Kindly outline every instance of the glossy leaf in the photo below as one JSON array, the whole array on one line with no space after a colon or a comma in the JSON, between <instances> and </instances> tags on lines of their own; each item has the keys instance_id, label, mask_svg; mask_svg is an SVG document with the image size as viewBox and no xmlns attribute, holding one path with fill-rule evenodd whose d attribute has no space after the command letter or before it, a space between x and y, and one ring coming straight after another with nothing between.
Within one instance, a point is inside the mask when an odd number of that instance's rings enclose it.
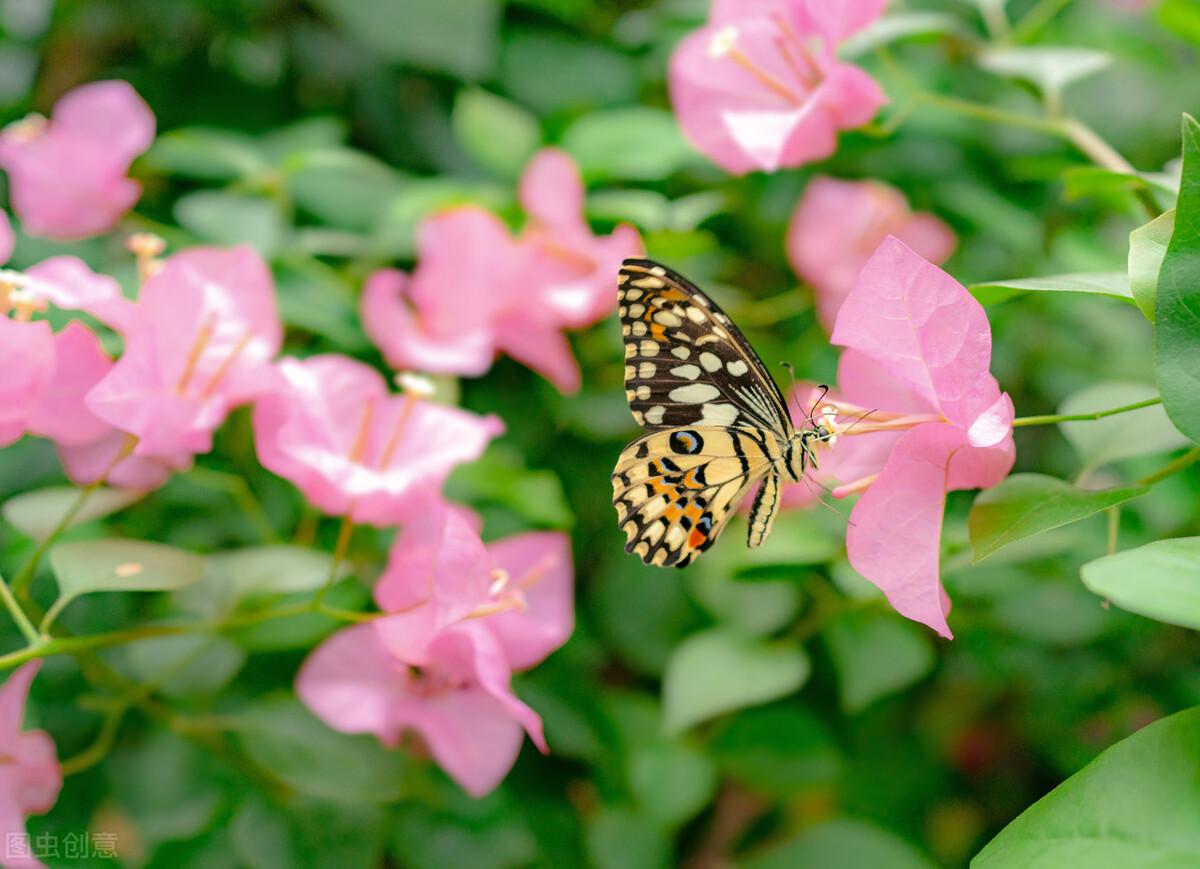
<instances>
[{"instance_id":1,"label":"glossy leaf","mask_svg":"<svg viewBox=\"0 0 1200 869\"><path fill-rule=\"evenodd\" d=\"M1029 292L1080 293L1114 297L1132 303L1134 299L1127 275L1119 272L1112 273L1076 274L986 282L969 286L970 291L983 305L992 305Z\"/></svg>"},{"instance_id":2,"label":"glossy leaf","mask_svg":"<svg viewBox=\"0 0 1200 869\"><path fill-rule=\"evenodd\" d=\"M1200 630L1200 536L1157 541L1138 548L1122 551L1090 562L1081 569L1084 586L1122 608L1159 621Z\"/></svg>"},{"instance_id":3,"label":"glossy leaf","mask_svg":"<svg viewBox=\"0 0 1200 869\"><path fill-rule=\"evenodd\" d=\"M692 635L675 648L667 667L663 682L664 725L667 731L674 733L725 712L766 702L796 691L806 682L811 670L808 657L800 645L749 639L731 630L718 628Z\"/></svg>"},{"instance_id":4,"label":"glossy leaf","mask_svg":"<svg viewBox=\"0 0 1200 869\"><path fill-rule=\"evenodd\" d=\"M47 539L79 498L81 489L63 486L40 489L20 494L5 501L2 510L4 519L25 535L39 541ZM68 524L68 528L106 517L122 510L146 496L142 491L100 487L89 494L81 509L76 512Z\"/></svg>"},{"instance_id":5,"label":"glossy leaf","mask_svg":"<svg viewBox=\"0 0 1200 869\"><path fill-rule=\"evenodd\" d=\"M1063 480L1042 474L1025 473L1010 476L998 485L981 493L976 499L969 515L968 526L974 560L979 561L1001 548L1026 538L1085 518L1146 493L1150 489L1142 485L1099 490L1080 489Z\"/></svg>"},{"instance_id":6,"label":"glossy leaf","mask_svg":"<svg viewBox=\"0 0 1200 869\"><path fill-rule=\"evenodd\" d=\"M1175 428L1160 404L1098 419L1059 423L1062 433L1077 451L1085 467L1089 469L1124 459L1167 452L1188 444L1189 440ZM1157 390L1152 385L1124 382L1107 382L1093 385L1069 397L1059 405L1058 414L1075 415L1131 405L1157 396Z\"/></svg>"},{"instance_id":7,"label":"glossy leaf","mask_svg":"<svg viewBox=\"0 0 1200 869\"><path fill-rule=\"evenodd\" d=\"M1155 329L1154 342L1156 377L1167 412L1177 427L1194 441L1200 442L1200 299L1200 123L1185 114L1183 125L1183 173L1174 229L1161 266L1155 304Z\"/></svg>"},{"instance_id":8,"label":"glossy leaf","mask_svg":"<svg viewBox=\"0 0 1200 869\"><path fill-rule=\"evenodd\" d=\"M1190 867L1200 863L1200 788L1200 707L1178 713L1147 726L1100 754L1095 760L1029 808L995 837L972 862L972 869L1049 869L1066 865L1104 867Z\"/></svg>"},{"instance_id":9,"label":"glossy leaf","mask_svg":"<svg viewBox=\"0 0 1200 869\"><path fill-rule=\"evenodd\" d=\"M1129 282L1135 302L1144 315L1153 323L1155 316L1155 301L1157 293L1159 275L1169 242L1175 227L1175 211L1173 209L1160 215L1155 219L1131 232L1128 259Z\"/></svg>"}]
</instances>

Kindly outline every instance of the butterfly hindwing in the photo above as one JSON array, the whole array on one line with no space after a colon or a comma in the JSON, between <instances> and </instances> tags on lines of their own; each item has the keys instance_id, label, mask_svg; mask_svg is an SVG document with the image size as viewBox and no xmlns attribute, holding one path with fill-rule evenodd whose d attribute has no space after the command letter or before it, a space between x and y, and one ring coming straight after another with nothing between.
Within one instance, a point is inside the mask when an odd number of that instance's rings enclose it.
<instances>
[{"instance_id":1,"label":"butterfly hindwing","mask_svg":"<svg viewBox=\"0 0 1200 869\"><path fill-rule=\"evenodd\" d=\"M713 543L724 528L729 517L753 484L764 476L773 477L771 455L778 447L773 435L751 429L696 426L652 432L629 444L621 455L612 477L618 520L627 537L626 549L651 565L684 567Z\"/></svg>"},{"instance_id":2,"label":"butterfly hindwing","mask_svg":"<svg viewBox=\"0 0 1200 869\"><path fill-rule=\"evenodd\" d=\"M625 348L625 381L627 398L636 421L649 431L688 426L741 426L769 430L785 440L794 431L783 396L761 360L737 328L715 303L685 278L650 260L625 260L619 276L619 311Z\"/></svg>"}]
</instances>

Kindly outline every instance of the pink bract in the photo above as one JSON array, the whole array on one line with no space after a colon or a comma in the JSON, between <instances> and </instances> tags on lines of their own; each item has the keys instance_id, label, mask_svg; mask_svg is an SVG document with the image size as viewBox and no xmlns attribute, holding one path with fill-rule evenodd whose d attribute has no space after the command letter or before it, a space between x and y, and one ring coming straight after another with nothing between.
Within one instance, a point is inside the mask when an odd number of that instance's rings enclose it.
<instances>
[{"instance_id":1,"label":"pink bract","mask_svg":"<svg viewBox=\"0 0 1200 869\"><path fill-rule=\"evenodd\" d=\"M41 730L22 731L24 712L31 683L40 669L41 662L36 660L25 664L11 673L0 689L0 753L7 759L0 773L0 836L8 845L3 862L9 869L37 869L45 865L34 856L20 856L12 843L23 841L28 844L25 824L28 816L48 812L56 802L62 786L62 773L57 759L55 746L48 734Z\"/></svg>"},{"instance_id":2,"label":"pink bract","mask_svg":"<svg viewBox=\"0 0 1200 869\"><path fill-rule=\"evenodd\" d=\"M897 418L922 414L897 439L895 430L843 437L842 441L863 441L855 450L887 453L873 480L864 462L854 472L863 473L866 490L852 511L847 536L848 558L857 571L881 588L896 611L952 637L946 618L950 602L941 586L939 568L940 536L945 495L949 490L993 487L1009 473L1016 455L1012 438L1013 404L990 373L991 333L984 310L964 287L895 238L889 237L869 260L841 311L831 340L846 347L840 364L839 387L844 401Z\"/></svg>"},{"instance_id":3,"label":"pink bract","mask_svg":"<svg viewBox=\"0 0 1200 869\"><path fill-rule=\"evenodd\" d=\"M801 0L753 0L746 2L719 0L713 4L708 24L685 38L671 57L669 80L672 103L684 133L696 148L731 173L740 174L754 170L773 171L825 158L836 150L838 132L868 123L887 100L876 82L858 67L838 61L835 52L838 43L875 20L886 5L878 0L837 0L823 4Z\"/></svg>"},{"instance_id":4,"label":"pink bract","mask_svg":"<svg viewBox=\"0 0 1200 869\"><path fill-rule=\"evenodd\" d=\"M940 265L953 252L956 242L955 234L944 222L930 214L911 212L901 192L879 181L845 181L818 175L809 182L789 224L785 250L796 274L813 287L820 322L831 332L842 304L853 287L860 271L880 243L889 235L897 237L926 259Z\"/></svg>"},{"instance_id":5,"label":"pink bract","mask_svg":"<svg viewBox=\"0 0 1200 869\"><path fill-rule=\"evenodd\" d=\"M24 436L30 415L34 412L54 374L54 337L47 322L17 322L0 313L0 446L7 446Z\"/></svg>"},{"instance_id":6,"label":"pink bract","mask_svg":"<svg viewBox=\"0 0 1200 869\"><path fill-rule=\"evenodd\" d=\"M144 283L132 322L125 328L125 350L117 364L88 396L88 408L112 426L139 438L134 455L157 458L209 452L213 433L232 408L250 401L275 385L271 361L282 344L282 327L276 307L274 283L263 258L250 246L227 248L198 247L170 256L157 274Z\"/></svg>"},{"instance_id":7,"label":"pink bract","mask_svg":"<svg viewBox=\"0 0 1200 869\"><path fill-rule=\"evenodd\" d=\"M503 432L503 423L495 416L481 417L460 409L434 404L413 394L391 395L382 377L374 369L341 355L321 355L304 360L286 359L278 367L280 386L257 401L254 414L255 442L262 465L299 486L310 502L329 515L348 515L355 521L383 526L394 525L439 502L443 483L453 467L479 457L490 440Z\"/></svg>"},{"instance_id":8,"label":"pink bract","mask_svg":"<svg viewBox=\"0 0 1200 869\"><path fill-rule=\"evenodd\" d=\"M15 235L12 228L11 223L6 212L0 211L0 264L7 262L13 252L15 245Z\"/></svg>"},{"instance_id":9,"label":"pink bract","mask_svg":"<svg viewBox=\"0 0 1200 869\"><path fill-rule=\"evenodd\" d=\"M154 139L155 119L150 109L130 85L122 81L104 81L81 86L65 94L55 106L49 121L34 116L9 126L0 136L0 164L9 174L11 203L28 234L66 240L86 237L106 232L135 204L141 193L141 185L125 176L133 159L147 149Z\"/></svg>"}]
</instances>

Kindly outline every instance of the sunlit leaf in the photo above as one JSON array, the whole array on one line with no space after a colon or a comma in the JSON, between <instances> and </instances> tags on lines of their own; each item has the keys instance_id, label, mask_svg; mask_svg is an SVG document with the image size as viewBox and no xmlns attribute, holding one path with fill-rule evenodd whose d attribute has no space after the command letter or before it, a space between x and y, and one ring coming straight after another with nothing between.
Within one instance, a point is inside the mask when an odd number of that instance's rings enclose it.
<instances>
[{"instance_id":1,"label":"sunlit leaf","mask_svg":"<svg viewBox=\"0 0 1200 869\"><path fill-rule=\"evenodd\" d=\"M1200 123L1185 114L1183 125L1183 171L1174 229L1160 269L1155 305L1155 324L1154 342L1156 377L1167 412L1178 429L1195 441L1200 442L1200 292Z\"/></svg>"},{"instance_id":2,"label":"sunlit leaf","mask_svg":"<svg viewBox=\"0 0 1200 869\"><path fill-rule=\"evenodd\" d=\"M4 519L25 535L40 541L48 537L77 502L82 490L64 486L40 489L20 494L5 501L2 510ZM89 494L81 507L72 517L66 527L70 528L115 514L146 496L144 491L100 487Z\"/></svg>"},{"instance_id":3,"label":"sunlit leaf","mask_svg":"<svg viewBox=\"0 0 1200 869\"><path fill-rule=\"evenodd\" d=\"M996 836L971 863L972 869L1050 869L1063 866L1128 867L1184 867L1200 865L1200 790L1200 707L1178 713L1147 726L1102 753L1094 761L1033 805Z\"/></svg>"},{"instance_id":4,"label":"sunlit leaf","mask_svg":"<svg viewBox=\"0 0 1200 869\"><path fill-rule=\"evenodd\" d=\"M808 657L799 644L750 639L728 629L713 629L690 636L674 650L663 678L664 725L668 732L679 732L693 725L725 712L770 701L798 690L806 682L811 669Z\"/></svg>"},{"instance_id":5,"label":"sunlit leaf","mask_svg":"<svg viewBox=\"0 0 1200 869\"><path fill-rule=\"evenodd\" d=\"M1155 315L1155 301L1157 293L1159 275L1169 242L1175 227L1175 212L1173 208L1148 223L1132 231L1130 237L1128 260L1129 282L1135 302L1144 315L1153 323Z\"/></svg>"},{"instance_id":6,"label":"sunlit leaf","mask_svg":"<svg viewBox=\"0 0 1200 869\"><path fill-rule=\"evenodd\" d=\"M63 600L69 600L83 594L105 591L160 591L178 589L201 580L205 567L205 558L192 552L152 542L120 539L105 539L59 543L50 550L49 557Z\"/></svg>"},{"instance_id":7,"label":"sunlit leaf","mask_svg":"<svg viewBox=\"0 0 1200 869\"><path fill-rule=\"evenodd\" d=\"M977 562L999 549L1017 541L1085 518L1146 493L1150 489L1145 486L1131 486L1099 490L1083 490L1063 480L1041 474L1025 473L1011 476L995 487L982 492L976 499L970 513L968 525L974 558Z\"/></svg>"},{"instance_id":8,"label":"sunlit leaf","mask_svg":"<svg viewBox=\"0 0 1200 869\"><path fill-rule=\"evenodd\" d=\"M979 56L979 62L982 67L997 74L1026 80L1036 85L1048 98L1057 100L1065 87L1074 82L1092 75L1106 68L1112 61L1111 56L1105 52L1092 49L1066 46L1033 46L988 49Z\"/></svg>"},{"instance_id":9,"label":"sunlit leaf","mask_svg":"<svg viewBox=\"0 0 1200 869\"><path fill-rule=\"evenodd\" d=\"M176 606L182 610L202 615L214 616L232 611L242 602L257 602L283 595L315 591L329 581L332 559L328 552L293 545L270 545L220 552L209 556L203 580L172 595Z\"/></svg>"},{"instance_id":10,"label":"sunlit leaf","mask_svg":"<svg viewBox=\"0 0 1200 869\"><path fill-rule=\"evenodd\" d=\"M1081 570L1084 586L1124 609L1160 621L1200 630L1200 536L1156 541L1144 546L1109 555L1085 564Z\"/></svg>"},{"instance_id":11,"label":"sunlit leaf","mask_svg":"<svg viewBox=\"0 0 1200 869\"><path fill-rule=\"evenodd\" d=\"M995 281L976 284L969 287L970 292L984 305L996 304L1027 292L1080 293L1099 295L1118 298L1131 303L1134 301L1127 276L1120 272L1089 274L1069 274L1045 277Z\"/></svg>"},{"instance_id":12,"label":"sunlit leaf","mask_svg":"<svg viewBox=\"0 0 1200 869\"><path fill-rule=\"evenodd\" d=\"M858 57L884 45L914 37L958 33L964 30L960 19L948 13L914 11L910 12L893 12L878 19L839 45L838 54L846 58Z\"/></svg>"}]
</instances>

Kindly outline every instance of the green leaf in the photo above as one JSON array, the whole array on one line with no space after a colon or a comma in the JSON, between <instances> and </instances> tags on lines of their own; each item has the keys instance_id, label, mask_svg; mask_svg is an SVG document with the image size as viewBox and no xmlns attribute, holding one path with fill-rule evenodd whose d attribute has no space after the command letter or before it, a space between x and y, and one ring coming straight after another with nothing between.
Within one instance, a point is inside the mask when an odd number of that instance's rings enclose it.
<instances>
[{"instance_id":1,"label":"green leaf","mask_svg":"<svg viewBox=\"0 0 1200 869\"><path fill-rule=\"evenodd\" d=\"M121 648L128 668L137 682L154 688L165 696L172 698L216 695L235 677L245 663L246 653L229 639L216 635L191 634L148 638L127 645Z\"/></svg>"},{"instance_id":2,"label":"green leaf","mask_svg":"<svg viewBox=\"0 0 1200 869\"><path fill-rule=\"evenodd\" d=\"M809 827L795 837L761 850L741 865L746 869L791 869L795 867L869 867L873 869L934 869L934 864L902 839L866 821L849 818L839 818Z\"/></svg>"},{"instance_id":3,"label":"green leaf","mask_svg":"<svg viewBox=\"0 0 1200 869\"><path fill-rule=\"evenodd\" d=\"M598 869L666 869L671 863L671 844L665 832L648 818L627 808L606 807L602 808L590 819L586 829L586 843L590 864Z\"/></svg>"},{"instance_id":4,"label":"green leaf","mask_svg":"<svg viewBox=\"0 0 1200 869\"><path fill-rule=\"evenodd\" d=\"M1131 232L1128 259L1129 282L1135 302L1144 315L1153 323L1155 316L1155 302L1160 271L1175 224L1175 210L1173 209L1160 215L1155 219Z\"/></svg>"},{"instance_id":5,"label":"green leaf","mask_svg":"<svg viewBox=\"0 0 1200 869\"><path fill-rule=\"evenodd\" d=\"M689 589L694 598L714 619L737 628L746 634L765 635L780 629L792 621L799 609L802 597L800 588L795 582L773 579L764 581L742 582L735 581L730 566L733 559L743 556L744 550L732 548L724 556L700 567L690 576Z\"/></svg>"},{"instance_id":6,"label":"green leaf","mask_svg":"<svg viewBox=\"0 0 1200 869\"><path fill-rule=\"evenodd\" d=\"M286 325L327 339L341 352L365 351L369 346L359 315L354 291L339 272L314 258L289 258L274 270L281 318Z\"/></svg>"},{"instance_id":7,"label":"green leaf","mask_svg":"<svg viewBox=\"0 0 1200 869\"><path fill-rule=\"evenodd\" d=\"M296 204L325 224L360 231L369 231L378 223L390 198L402 189L402 178L399 173L375 157L350 148L339 147L314 150L292 156L284 164L288 190Z\"/></svg>"},{"instance_id":8,"label":"green leaf","mask_svg":"<svg viewBox=\"0 0 1200 869\"><path fill-rule=\"evenodd\" d=\"M50 550L49 558L60 590L60 600L55 606L60 609L67 602L81 595L93 592L162 591L178 589L200 580L205 570L205 557L158 543L119 539L62 542Z\"/></svg>"},{"instance_id":9,"label":"green leaf","mask_svg":"<svg viewBox=\"0 0 1200 869\"><path fill-rule=\"evenodd\" d=\"M833 738L824 724L808 709L786 702L745 710L732 717L711 742L711 750L723 772L756 789L781 799L836 781L842 769L842 760Z\"/></svg>"},{"instance_id":10,"label":"green leaf","mask_svg":"<svg viewBox=\"0 0 1200 869\"><path fill-rule=\"evenodd\" d=\"M79 498L82 490L74 487L47 487L24 493L5 500L2 510L3 517L20 532L38 541L47 539ZM88 495L81 509L76 512L66 527L70 528L115 514L146 496L144 491L117 489L100 487Z\"/></svg>"},{"instance_id":11,"label":"green leaf","mask_svg":"<svg viewBox=\"0 0 1200 869\"><path fill-rule=\"evenodd\" d=\"M667 827L675 827L681 825L699 813L711 800L716 789L717 777L712 761L703 753L676 742L652 742L634 748L627 760L627 775L631 792L646 816Z\"/></svg>"},{"instance_id":12,"label":"green leaf","mask_svg":"<svg viewBox=\"0 0 1200 869\"><path fill-rule=\"evenodd\" d=\"M174 593L173 598L176 607L185 612L212 617L230 613L243 603L260 603L284 595L316 591L328 581L331 568L331 556L328 552L290 545L269 545L222 552L209 556L203 580Z\"/></svg>"},{"instance_id":13,"label":"green leaf","mask_svg":"<svg viewBox=\"0 0 1200 869\"><path fill-rule=\"evenodd\" d=\"M960 34L964 32L960 19L948 13L915 11L890 13L878 19L842 43L838 48L838 55L844 58L854 58L868 53L882 46L913 37L955 33Z\"/></svg>"},{"instance_id":14,"label":"green leaf","mask_svg":"<svg viewBox=\"0 0 1200 869\"><path fill-rule=\"evenodd\" d=\"M506 507L530 523L539 527L569 529L574 525L574 516L557 475L550 470L532 470L524 466L524 457L514 450L501 447L490 449L480 460L458 467L448 483L450 497L471 503L492 502Z\"/></svg>"},{"instance_id":15,"label":"green leaf","mask_svg":"<svg viewBox=\"0 0 1200 869\"><path fill-rule=\"evenodd\" d=\"M1164 0L1156 6L1155 15L1158 22L1166 29L1185 39L1200 45L1200 5L1194 0Z\"/></svg>"},{"instance_id":16,"label":"green leaf","mask_svg":"<svg viewBox=\"0 0 1200 869\"><path fill-rule=\"evenodd\" d=\"M1120 272L1086 274L1068 274L1038 278L1027 278L979 283L969 287L969 291L985 306L999 303L1027 292L1056 292L1081 293L1107 296L1133 303L1134 299L1126 274Z\"/></svg>"},{"instance_id":17,"label":"green leaf","mask_svg":"<svg viewBox=\"0 0 1200 869\"><path fill-rule=\"evenodd\" d=\"M1056 101L1060 99L1062 91L1072 83L1101 71L1111 63L1112 57L1105 52L1084 48L1061 46L1037 46L990 49L979 55L979 62L982 67L996 74L1023 79L1036 85L1049 100Z\"/></svg>"},{"instance_id":18,"label":"green leaf","mask_svg":"<svg viewBox=\"0 0 1200 869\"><path fill-rule=\"evenodd\" d=\"M330 803L312 799L289 797L281 806L270 803L255 794L249 794L229 821L230 841L240 865L253 869L317 869L328 866L362 867L382 865L384 838L389 816L377 806Z\"/></svg>"},{"instance_id":19,"label":"green leaf","mask_svg":"<svg viewBox=\"0 0 1200 869\"><path fill-rule=\"evenodd\" d=\"M1090 469L1122 459L1167 452L1188 444L1189 440L1175 428L1160 404L1100 419L1059 423L1060 430L1080 455L1085 468ZM1157 391L1154 386L1125 382L1107 382L1093 385L1067 398L1058 408L1058 414L1074 415L1120 407L1156 397Z\"/></svg>"},{"instance_id":20,"label":"green leaf","mask_svg":"<svg viewBox=\"0 0 1200 869\"><path fill-rule=\"evenodd\" d=\"M1200 536L1156 541L1141 547L1112 554L1085 564L1081 570L1083 582L1088 589L1127 610L1160 621L1200 631Z\"/></svg>"},{"instance_id":21,"label":"green leaf","mask_svg":"<svg viewBox=\"0 0 1200 869\"><path fill-rule=\"evenodd\" d=\"M1168 173L1156 172L1120 172L1097 166L1072 166L1062 173L1065 198L1069 201L1090 197L1110 197L1119 196L1118 207L1125 205L1129 193L1153 187L1173 201L1178 195L1178 183L1176 178Z\"/></svg>"},{"instance_id":22,"label":"green leaf","mask_svg":"<svg viewBox=\"0 0 1200 869\"><path fill-rule=\"evenodd\" d=\"M585 177L596 180L660 180L696 161L696 155L684 139L672 114L663 110L639 106L598 111L582 116L563 133L561 146L577 160Z\"/></svg>"},{"instance_id":23,"label":"green leaf","mask_svg":"<svg viewBox=\"0 0 1200 869\"><path fill-rule=\"evenodd\" d=\"M667 229L672 223L672 203L666 196L655 191L631 189L607 189L588 194L586 204L587 215L592 219L615 223L630 222L644 229Z\"/></svg>"},{"instance_id":24,"label":"green leaf","mask_svg":"<svg viewBox=\"0 0 1200 869\"><path fill-rule=\"evenodd\" d=\"M822 632L838 677L839 695L843 709L852 714L862 711L879 698L902 690L925 676L934 667L934 652L926 633L910 622L882 612L860 610L845 612L832 620Z\"/></svg>"},{"instance_id":25,"label":"green leaf","mask_svg":"<svg viewBox=\"0 0 1200 869\"><path fill-rule=\"evenodd\" d=\"M404 756L401 752L384 750L373 736L344 734L331 730L295 699L259 701L242 712L236 733L243 748L253 760L298 791L315 797L348 803L387 803L399 798L403 792Z\"/></svg>"},{"instance_id":26,"label":"green leaf","mask_svg":"<svg viewBox=\"0 0 1200 869\"><path fill-rule=\"evenodd\" d=\"M1195 441L1200 442L1200 123L1185 114L1183 125L1183 171L1174 229L1161 266L1155 304L1155 329L1154 340L1156 377L1167 412L1178 429Z\"/></svg>"},{"instance_id":27,"label":"green leaf","mask_svg":"<svg viewBox=\"0 0 1200 869\"><path fill-rule=\"evenodd\" d=\"M1200 865L1200 787L1200 708L1193 708L1152 723L1103 752L1094 761L1033 805L997 835L971 862L972 869L1055 869L1062 866L1183 868Z\"/></svg>"},{"instance_id":28,"label":"green leaf","mask_svg":"<svg viewBox=\"0 0 1200 869\"><path fill-rule=\"evenodd\" d=\"M677 647L669 660L663 680L664 725L668 733L677 733L693 725L732 710L768 702L796 691L807 681L811 669L807 654L798 644L750 639L728 629L717 628L692 635Z\"/></svg>"},{"instance_id":29,"label":"green leaf","mask_svg":"<svg viewBox=\"0 0 1200 869\"><path fill-rule=\"evenodd\" d=\"M1011 476L995 487L984 491L976 498L967 521L974 561L979 561L1001 548L1023 539L1085 518L1146 493L1150 489L1145 486L1131 486L1100 490L1082 490L1065 481L1042 474L1025 473Z\"/></svg>"},{"instance_id":30,"label":"green leaf","mask_svg":"<svg viewBox=\"0 0 1200 869\"><path fill-rule=\"evenodd\" d=\"M541 129L536 117L511 101L479 89L468 89L460 92L455 101L451 117L452 126L457 140L480 167L488 170L505 179L516 179L541 142Z\"/></svg>"},{"instance_id":31,"label":"green leaf","mask_svg":"<svg viewBox=\"0 0 1200 869\"><path fill-rule=\"evenodd\" d=\"M597 107L631 103L638 100L639 78L634 59L596 40L567 35L554 30L507 28L501 58L500 82L502 90L543 116L570 110L593 110ZM569 69L570 74L555 74Z\"/></svg>"},{"instance_id":32,"label":"green leaf","mask_svg":"<svg viewBox=\"0 0 1200 869\"><path fill-rule=\"evenodd\" d=\"M176 202L174 212L178 222L204 242L222 245L251 244L265 257L270 259L278 249L285 231L283 217L277 202L257 196L221 191L198 191L184 195Z\"/></svg>"},{"instance_id":33,"label":"green leaf","mask_svg":"<svg viewBox=\"0 0 1200 869\"><path fill-rule=\"evenodd\" d=\"M159 135L143 159L156 170L182 177L215 182L231 181L254 176L270 168L255 139L247 135L226 130L193 127L172 130Z\"/></svg>"},{"instance_id":34,"label":"green leaf","mask_svg":"<svg viewBox=\"0 0 1200 869\"><path fill-rule=\"evenodd\" d=\"M502 188L464 179L447 176L411 179L384 206L370 239L370 249L373 255L386 259L411 259L416 253L416 230L419 223L431 214L441 209L457 205L476 204L496 211L511 205L512 193Z\"/></svg>"},{"instance_id":35,"label":"green leaf","mask_svg":"<svg viewBox=\"0 0 1200 869\"><path fill-rule=\"evenodd\" d=\"M393 0L384 4L374 0L314 0L314 5L332 19L353 41L361 44L384 59L428 70L447 72L471 80L487 78L494 66L497 52L497 36L501 10L499 0L439 0L435 4L422 0Z\"/></svg>"}]
</instances>

